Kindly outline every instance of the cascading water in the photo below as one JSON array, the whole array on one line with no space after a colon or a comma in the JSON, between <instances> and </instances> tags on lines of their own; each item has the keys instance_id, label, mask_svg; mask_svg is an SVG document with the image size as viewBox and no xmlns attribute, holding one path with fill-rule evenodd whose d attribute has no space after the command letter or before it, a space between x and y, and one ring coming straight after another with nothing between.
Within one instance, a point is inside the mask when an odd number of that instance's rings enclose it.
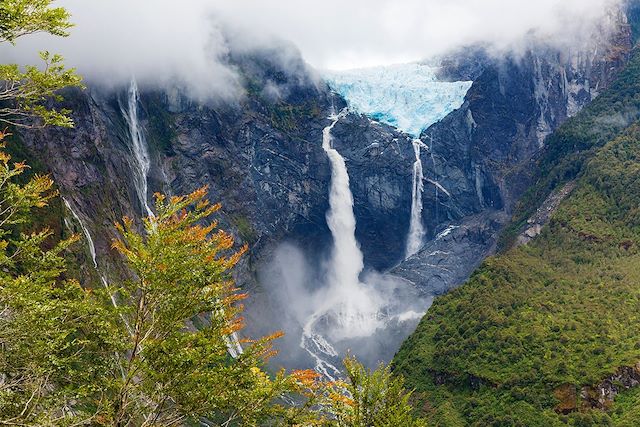
<instances>
[{"instance_id":1,"label":"cascading water","mask_svg":"<svg viewBox=\"0 0 640 427\"><path fill-rule=\"evenodd\" d=\"M327 288L316 299L323 301L304 326L301 345L315 360L317 370L332 379L340 375L340 371L326 358L335 359L339 355L325 335L335 342L372 335L377 329L383 326L379 313L381 302L376 297L375 293L368 290L359 277L364 268L363 255L355 235L356 221L353 211L353 198L349 184L349 177L344 159L333 146L331 131L338 122L348 112L344 109L340 114L331 116L332 123L323 130L323 148L329 158L332 172L329 199L330 208L326 216L333 240L333 247L327 270Z\"/></svg>"},{"instance_id":2,"label":"cascading water","mask_svg":"<svg viewBox=\"0 0 640 427\"><path fill-rule=\"evenodd\" d=\"M344 115L344 111L331 117L332 123L323 130L323 142L322 146L330 161L332 174L329 198L330 208L326 216L328 225L334 240L334 245L330 265L329 273L332 277L330 279L332 283L338 283L342 286L350 287L359 284L359 276L364 267L363 256L355 236L356 222L353 212L353 198L350 188L349 178L344 158L333 148L331 130Z\"/></svg>"},{"instance_id":3,"label":"cascading water","mask_svg":"<svg viewBox=\"0 0 640 427\"><path fill-rule=\"evenodd\" d=\"M426 146L418 138L423 130L462 105L464 98L472 83L468 81L452 82L438 81L436 68L418 63L390 65L389 66L327 73L326 77L330 86L347 100L349 108L362 112L373 119L393 126L413 137L412 143L415 154L415 161L413 165L412 194L412 202L410 218L410 227L407 237L405 258L409 258L420 250L425 233L422 218L423 169L420 154L421 148Z\"/></svg>"},{"instance_id":4,"label":"cascading water","mask_svg":"<svg viewBox=\"0 0 640 427\"><path fill-rule=\"evenodd\" d=\"M134 183L135 189L144 212L149 216L154 216L148 202L148 177L151 163L145 136L141 125L139 121L138 113L139 93L136 81L132 78L128 92L127 105L126 110L121 104L121 110L129 128L132 155L135 163L133 169Z\"/></svg>"},{"instance_id":5,"label":"cascading water","mask_svg":"<svg viewBox=\"0 0 640 427\"><path fill-rule=\"evenodd\" d=\"M67 199L63 197L62 199L65 206L79 225L86 239L92 261L95 269L98 273L103 286L109 295L114 308L118 306L115 296L111 291L107 280L104 274L100 271L97 260L97 254L94 242L88 229L84 223L73 209ZM72 229L69 223L66 224L68 228Z\"/></svg>"},{"instance_id":6,"label":"cascading water","mask_svg":"<svg viewBox=\"0 0 640 427\"><path fill-rule=\"evenodd\" d=\"M416 159L413 166L412 193L412 201L410 219L410 227L407 242L406 253L405 258L408 258L418 252L422 244L425 233L424 227L422 221L422 216L423 204L422 197L424 188L423 179L423 168L421 158L421 148L424 144L418 139L414 139L412 143Z\"/></svg>"}]
</instances>

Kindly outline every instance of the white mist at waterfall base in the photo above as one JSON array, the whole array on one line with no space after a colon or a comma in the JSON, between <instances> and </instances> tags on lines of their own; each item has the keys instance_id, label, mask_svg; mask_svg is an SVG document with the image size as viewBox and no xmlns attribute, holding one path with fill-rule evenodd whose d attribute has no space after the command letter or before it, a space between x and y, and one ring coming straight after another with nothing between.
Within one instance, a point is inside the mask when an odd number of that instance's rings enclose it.
<instances>
[{"instance_id":1,"label":"white mist at waterfall base","mask_svg":"<svg viewBox=\"0 0 640 427\"><path fill-rule=\"evenodd\" d=\"M259 281L267 293L250 293L247 314L247 325L252 328L251 333L258 337L280 329L286 334L275 343L280 352L272 361L274 369L284 366L291 369L307 369L312 367L329 379L341 378L341 359L347 354L353 354L369 367L375 367L378 363L390 361L401 343L413 330L430 305L432 297L422 296L412 283L391 275L365 270L357 283L341 288L340 282L330 282L331 255L325 260L305 251L290 241L279 245L270 259L259 272ZM358 303L365 300L368 305Z\"/></svg>"},{"instance_id":2,"label":"white mist at waterfall base","mask_svg":"<svg viewBox=\"0 0 640 427\"><path fill-rule=\"evenodd\" d=\"M138 113L139 93L136 81L132 79L128 90L127 105L125 109L121 104L121 110L129 129L130 143L130 147L133 157L132 169L135 189L144 214L153 218L154 215L148 203L148 177L151 164L150 157L144 131L140 122Z\"/></svg>"}]
</instances>

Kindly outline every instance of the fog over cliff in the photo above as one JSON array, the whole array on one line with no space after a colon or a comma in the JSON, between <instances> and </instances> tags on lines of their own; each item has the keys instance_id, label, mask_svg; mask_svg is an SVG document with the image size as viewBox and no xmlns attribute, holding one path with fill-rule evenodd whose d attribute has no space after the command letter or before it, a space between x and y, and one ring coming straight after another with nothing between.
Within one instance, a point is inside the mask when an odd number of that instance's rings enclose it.
<instances>
[{"instance_id":1,"label":"fog over cliff","mask_svg":"<svg viewBox=\"0 0 640 427\"><path fill-rule=\"evenodd\" d=\"M69 9L76 24L71 38L57 39L42 35L21 40L18 48L3 46L0 51L6 59L21 63L36 61L36 49L44 47L65 56L69 65L76 66L89 82L107 85L127 82L133 74L143 84L178 84L187 87L191 96L203 98L213 96L229 98L240 94L236 72L225 60L230 49L252 49L270 45L276 40L294 41L307 62L319 69L342 69L413 61L439 54L464 45L481 43L497 51L522 49L525 39L540 38L562 47L580 45L596 29L600 32L606 31L607 14L622 0L472 0L356 0L347 2L334 0L280 0L258 1L185 0L178 2L167 0L58 0L58 4Z\"/></svg>"}]
</instances>

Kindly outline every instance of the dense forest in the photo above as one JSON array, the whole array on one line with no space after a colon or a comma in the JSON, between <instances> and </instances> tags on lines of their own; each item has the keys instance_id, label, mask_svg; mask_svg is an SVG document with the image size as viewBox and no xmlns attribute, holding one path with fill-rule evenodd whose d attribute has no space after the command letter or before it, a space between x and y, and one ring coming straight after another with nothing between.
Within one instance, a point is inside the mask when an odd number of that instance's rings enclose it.
<instances>
[{"instance_id":1,"label":"dense forest","mask_svg":"<svg viewBox=\"0 0 640 427\"><path fill-rule=\"evenodd\" d=\"M638 424L638 390L640 347L638 339L640 296L639 216L640 192L640 130L637 124L639 107L640 57L637 51L611 88L547 139L546 149L538 161L537 183L522 197L511 226L502 234L502 253L486 260L465 285L436 301L411 338L405 342L394 361L394 371L407 377L409 385L419 392L419 405L436 425L612 425L629 426ZM538 236L526 245L518 245L517 238L548 194L570 192Z\"/></svg>"}]
</instances>

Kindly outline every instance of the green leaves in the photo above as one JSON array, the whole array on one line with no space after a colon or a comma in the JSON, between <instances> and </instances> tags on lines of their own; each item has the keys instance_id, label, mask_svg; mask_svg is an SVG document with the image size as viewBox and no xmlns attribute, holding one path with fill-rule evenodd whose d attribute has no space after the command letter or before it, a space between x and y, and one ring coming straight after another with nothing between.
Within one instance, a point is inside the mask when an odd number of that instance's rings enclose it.
<instances>
[{"instance_id":1,"label":"green leaves","mask_svg":"<svg viewBox=\"0 0 640 427\"><path fill-rule=\"evenodd\" d=\"M43 32L58 36L68 36L68 30L73 25L69 23L70 13L61 7L51 7L52 0L3 0L0 4L0 42L4 42L15 43L16 39L25 35Z\"/></svg>"},{"instance_id":2,"label":"green leaves","mask_svg":"<svg viewBox=\"0 0 640 427\"><path fill-rule=\"evenodd\" d=\"M409 404L411 393L404 389L402 376L393 376L388 367L381 365L375 370L371 371L366 368L354 358L348 356L344 362L347 377L345 381L335 383L328 394L328 410L330 419L335 419L336 427L366 427L370 426L383 427L403 426L412 427L426 427L426 421L415 417L413 408Z\"/></svg>"},{"instance_id":3,"label":"green leaves","mask_svg":"<svg viewBox=\"0 0 640 427\"><path fill-rule=\"evenodd\" d=\"M59 94L60 90L66 87L81 87L81 78L75 74L75 69L66 69L63 64L63 57L45 52L40 52L40 57L43 62L42 68L27 66L23 68L15 64L0 64L0 123L17 126L28 127L52 125L72 128L73 123L69 115L71 111L63 109L58 110L50 105L51 101L61 102L62 98ZM72 26L69 21L70 14L63 8L51 6L52 0L3 0L0 4L0 43L7 42L14 44L17 38L33 33L44 32L58 36L68 36L67 30Z\"/></svg>"},{"instance_id":4,"label":"green leaves","mask_svg":"<svg viewBox=\"0 0 640 427\"><path fill-rule=\"evenodd\" d=\"M115 348L110 338L114 332L109 323L103 320L113 316L94 294L83 290L76 281L62 279L66 264L61 254L71 244L77 240L76 236L58 243L48 250L42 248L51 233L47 230L25 235L16 228L29 225L34 211L45 206L54 195L51 180L46 177L36 176L22 185L16 182L27 168L21 164L11 164L9 155L0 152L0 367L4 380L0 386L0 420L27 425L51 426L63 424L59 410L68 404L69 399L92 398L96 388L101 388L105 380L103 376L113 359L109 349ZM92 417L86 407L78 406L74 416L69 416L64 422Z\"/></svg>"},{"instance_id":5,"label":"green leaves","mask_svg":"<svg viewBox=\"0 0 640 427\"><path fill-rule=\"evenodd\" d=\"M7 105L0 108L0 122L17 126L41 126L52 125L66 127L72 127L73 123L69 115L71 111L64 109L57 109L48 105L50 101L62 101L59 90L66 87L81 87L81 78L75 74L75 69L66 69L63 64L63 59L58 55L52 55L48 52L41 52L40 56L44 63L42 70L34 66L27 66L23 71L16 64L0 65L0 103Z\"/></svg>"}]
</instances>

